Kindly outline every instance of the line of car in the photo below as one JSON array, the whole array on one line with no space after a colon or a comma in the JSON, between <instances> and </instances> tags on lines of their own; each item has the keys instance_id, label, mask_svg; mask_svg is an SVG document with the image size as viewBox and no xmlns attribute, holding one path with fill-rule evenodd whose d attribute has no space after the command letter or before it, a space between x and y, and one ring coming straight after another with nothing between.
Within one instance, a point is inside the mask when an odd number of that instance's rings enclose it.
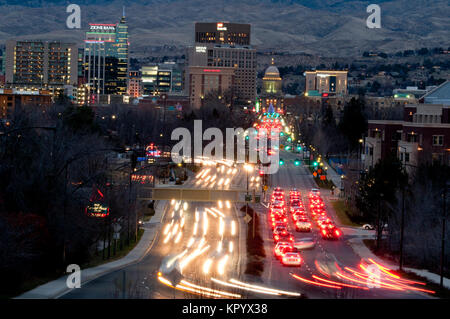
<instances>
[{"instance_id":1,"label":"line of car","mask_svg":"<svg viewBox=\"0 0 450 319\"><path fill-rule=\"evenodd\" d=\"M326 212L325 207L323 200L320 195L320 191L317 189L312 189L309 195L309 206L311 213L312 218L316 223L319 229L321 235L323 239L332 240L339 239L342 235L342 231L337 227L332 219L328 216Z\"/></svg>"},{"instance_id":2,"label":"line of car","mask_svg":"<svg viewBox=\"0 0 450 319\"><path fill-rule=\"evenodd\" d=\"M309 249L315 247L315 242L310 240L296 241L294 236L288 229L288 223L289 217L294 222L296 232L312 232L312 222L309 218L302 200L300 192L295 188L289 191L289 210L285 198L285 191L279 187L273 190L270 200L269 209L269 223L271 227L275 245L274 250L275 257L279 259L282 264L286 266L300 266L303 262L300 252L301 249ZM318 227L321 237L326 240L337 240L342 236L342 232L327 214L325 209L325 205L318 189L313 188L309 193L308 198L311 217Z\"/></svg>"},{"instance_id":3,"label":"line of car","mask_svg":"<svg viewBox=\"0 0 450 319\"><path fill-rule=\"evenodd\" d=\"M269 209L269 220L273 233L273 237L275 245L274 250L275 257L279 259L284 266L301 266L303 260L300 254L300 249L305 248L310 248L314 246L311 242L296 242L293 234L288 231L288 219L291 218L294 222L296 231L303 232L311 232L311 223L307 216L299 191L294 189L289 192L289 211L287 208L285 197L285 191L277 186L272 193Z\"/></svg>"}]
</instances>

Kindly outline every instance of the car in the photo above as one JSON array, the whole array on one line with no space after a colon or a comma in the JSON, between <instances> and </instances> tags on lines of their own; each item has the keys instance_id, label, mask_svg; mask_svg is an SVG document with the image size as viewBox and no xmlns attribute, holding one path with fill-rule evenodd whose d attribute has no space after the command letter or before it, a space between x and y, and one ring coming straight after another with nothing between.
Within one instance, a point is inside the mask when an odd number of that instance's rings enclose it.
<instances>
[{"instance_id":1,"label":"car","mask_svg":"<svg viewBox=\"0 0 450 319\"><path fill-rule=\"evenodd\" d=\"M280 241L283 241L294 242L294 238L292 234L290 234L287 230L285 231L277 232L276 234L274 231L273 238L276 243Z\"/></svg>"},{"instance_id":2,"label":"car","mask_svg":"<svg viewBox=\"0 0 450 319\"><path fill-rule=\"evenodd\" d=\"M278 220L278 221L276 220L274 221L272 221L271 226L272 230L273 230L278 227L283 227L287 229L287 222L282 221Z\"/></svg>"},{"instance_id":3,"label":"car","mask_svg":"<svg viewBox=\"0 0 450 319\"><path fill-rule=\"evenodd\" d=\"M285 266L301 266L302 262L302 257L301 259L300 253L296 252L286 252L281 259L282 264Z\"/></svg>"},{"instance_id":4,"label":"car","mask_svg":"<svg viewBox=\"0 0 450 319\"><path fill-rule=\"evenodd\" d=\"M361 227L364 229L369 230L374 230L375 228L375 226L371 224L365 224ZM383 229L384 230L386 230L388 228L388 224L384 224Z\"/></svg>"},{"instance_id":5,"label":"car","mask_svg":"<svg viewBox=\"0 0 450 319\"><path fill-rule=\"evenodd\" d=\"M315 188L312 188L309 194L309 196L310 198L315 197L321 196L320 195L320 190Z\"/></svg>"},{"instance_id":6,"label":"car","mask_svg":"<svg viewBox=\"0 0 450 319\"><path fill-rule=\"evenodd\" d=\"M316 243L314 239L312 238L303 238L299 241L295 241L293 244L294 248L298 251L306 250L314 248Z\"/></svg>"},{"instance_id":7,"label":"car","mask_svg":"<svg viewBox=\"0 0 450 319\"><path fill-rule=\"evenodd\" d=\"M275 257L280 257L282 254L282 250L287 247L291 247L292 249L294 248L291 242L280 241L275 245L274 252Z\"/></svg>"},{"instance_id":8,"label":"car","mask_svg":"<svg viewBox=\"0 0 450 319\"><path fill-rule=\"evenodd\" d=\"M303 220L297 220L296 224L295 222L295 227L296 231L301 232L310 232L312 227L311 223L306 219L301 219Z\"/></svg>"},{"instance_id":9,"label":"car","mask_svg":"<svg viewBox=\"0 0 450 319\"><path fill-rule=\"evenodd\" d=\"M342 235L342 231L340 230L336 227L330 227L332 228L327 227L325 228L321 228L321 234L323 239L339 239Z\"/></svg>"},{"instance_id":10,"label":"car","mask_svg":"<svg viewBox=\"0 0 450 319\"><path fill-rule=\"evenodd\" d=\"M292 214L292 218L294 222L295 222L300 219L302 218L306 218L307 217L305 212L300 211L296 211L296 212Z\"/></svg>"},{"instance_id":11,"label":"car","mask_svg":"<svg viewBox=\"0 0 450 319\"><path fill-rule=\"evenodd\" d=\"M313 200L315 201L310 201L310 209L319 209L324 208L325 205L324 205L323 201L319 200Z\"/></svg>"}]
</instances>

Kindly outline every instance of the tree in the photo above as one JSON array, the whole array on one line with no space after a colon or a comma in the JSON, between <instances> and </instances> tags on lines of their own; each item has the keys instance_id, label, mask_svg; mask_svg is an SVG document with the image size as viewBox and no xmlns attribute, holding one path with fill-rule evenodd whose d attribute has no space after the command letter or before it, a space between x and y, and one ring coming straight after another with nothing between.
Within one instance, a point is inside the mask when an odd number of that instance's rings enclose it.
<instances>
[{"instance_id":1,"label":"tree","mask_svg":"<svg viewBox=\"0 0 450 319\"><path fill-rule=\"evenodd\" d=\"M359 140L367 130L367 119L365 118L364 111L365 104L363 99L359 98L357 99L353 98L344 106L344 110L342 118L339 124L339 129L342 133L348 140L350 150L356 150L359 146Z\"/></svg>"},{"instance_id":2,"label":"tree","mask_svg":"<svg viewBox=\"0 0 450 319\"><path fill-rule=\"evenodd\" d=\"M392 210L386 209L386 205L396 205L397 201L396 194L399 189L407 184L408 177L403 168L401 163L395 154L391 153L386 157L378 162L367 174L363 174L360 179L358 193L356 197L356 205L365 217L376 225L377 235L377 248L379 248L383 226L389 219L390 215L392 214Z\"/></svg>"}]
</instances>

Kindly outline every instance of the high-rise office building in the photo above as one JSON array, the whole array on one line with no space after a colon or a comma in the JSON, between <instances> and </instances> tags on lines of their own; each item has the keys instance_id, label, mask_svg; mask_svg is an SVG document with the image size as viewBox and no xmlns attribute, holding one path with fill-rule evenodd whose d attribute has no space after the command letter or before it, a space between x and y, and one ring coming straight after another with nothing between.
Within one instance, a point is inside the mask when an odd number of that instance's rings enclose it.
<instances>
[{"instance_id":1,"label":"high-rise office building","mask_svg":"<svg viewBox=\"0 0 450 319\"><path fill-rule=\"evenodd\" d=\"M120 21L117 25L116 32L116 42L118 63L117 74L117 94L123 95L126 94L127 86L127 79L129 60L129 52L128 31L128 27L126 21L125 14L125 10L122 17Z\"/></svg>"},{"instance_id":2,"label":"high-rise office building","mask_svg":"<svg viewBox=\"0 0 450 319\"><path fill-rule=\"evenodd\" d=\"M131 70L128 75L128 96L136 98L142 96L143 92L142 79L141 71Z\"/></svg>"},{"instance_id":3,"label":"high-rise office building","mask_svg":"<svg viewBox=\"0 0 450 319\"><path fill-rule=\"evenodd\" d=\"M195 24L195 43L212 43L219 44L242 45L250 45L251 28L250 24L242 24L225 22L221 22L209 23L200 22Z\"/></svg>"},{"instance_id":4,"label":"high-rise office building","mask_svg":"<svg viewBox=\"0 0 450 319\"><path fill-rule=\"evenodd\" d=\"M126 23L125 12L123 12L123 16L118 24L105 24L89 23L90 28L86 33L84 52L84 78L89 87L90 94L113 94L124 95L127 93L128 59L129 48L128 35L128 27Z\"/></svg>"},{"instance_id":5,"label":"high-rise office building","mask_svg":"<svg viewBox=\"0 0 450 319\"><path fill-rule=\"evenodd\" d=\"M39 88L46 87L54 89L62 88L66 85L77 85L78 66L77 61L77 48L75 44L56 41L19 41L11 40L6 42L6 84L11 87L30 88Z\"/></svg>"},{"instance_id":6,"label":"high-rise office building","mask_svg":"<svg viewBox=\"0 0 450 319\"><path fill-rule=\"evenodd\" d=\"M243 24L224 22L217 22L213 23L195 23L195 45L187 49L187 55L186 64L190 67L198 66L219 68L224 67L230 67L235 69L233 85L232 89L234 97L232 102L244 105L254 103L256 96L256 79L257 75L256 66L256 50L250 46L251 28L250 24ZM187 82L189 75L187 72L185 76Z\"/></svg>"},{"instance_id":7,"label":"high-rise office building","mask_svg":"<svg viewBox=\"0 0 450 319\"><path fill-rule=\"evenodd\" d=\"M225 95L231 93L231 95L235 77L235 68L231 67L220 67L212 68L197 66L190 66L188 72L189 98L191 107L196 109L200 108L204 105L205 97L212 92L218 94L217 98L226 100Z\"/></svg>"},{"instance_id":8,"label":"high-rise office building","mask_svg":"<svg viewBox=\"0 0 450 319\"><path fill-rule=\"evenodd\" d=\"M182 78L183 70L181 65L175 62L166 62L158 64L143 66L141 67L141 71L143 90L143 95L159 95L162 93L180 93L183 91Z\"/></svg>"},{"instance_id":9,"label":"high-rise office building","mask_svg":"<svg viewBox=\"0 0 450 319\"><path fill-rule=\"evenodd\" d=\"M256 79L257 75L256 66L256 50L250 46L243 46L223 44L202 44L196 43L194 47L187 48L187 65L192 66L219 67L230 67L235 69L233 88L233 93L236 101L242 104L249 104L254 102L256 97ZM187 73L186 80L189 77Z\"/></svg>"}]
</instances>

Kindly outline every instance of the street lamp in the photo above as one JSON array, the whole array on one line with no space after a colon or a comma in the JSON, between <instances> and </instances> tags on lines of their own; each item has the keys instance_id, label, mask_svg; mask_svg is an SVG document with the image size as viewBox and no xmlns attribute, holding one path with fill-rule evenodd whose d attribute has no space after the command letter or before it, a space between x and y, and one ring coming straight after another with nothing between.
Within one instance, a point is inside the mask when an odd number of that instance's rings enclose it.
<instances>
[{"instance_id":1,"label":"street lamp","mask_svg":"<svg viewBox=\"0 0 450 319\"><path fill-rule=\"evenodd\" d=\"M405 185L402 185L402 202L401 221L400 240L400 248L399 265L399 269L402 270L403 264L403 249L404 229L404 223L405 203ZM402 148L405 150L405 155L406 153L406 147L400 146L399 145L399 149ZM404 165L402 159L403 168L405 171L405 167L406 163Z\"/></svg>"}]
</instances>

